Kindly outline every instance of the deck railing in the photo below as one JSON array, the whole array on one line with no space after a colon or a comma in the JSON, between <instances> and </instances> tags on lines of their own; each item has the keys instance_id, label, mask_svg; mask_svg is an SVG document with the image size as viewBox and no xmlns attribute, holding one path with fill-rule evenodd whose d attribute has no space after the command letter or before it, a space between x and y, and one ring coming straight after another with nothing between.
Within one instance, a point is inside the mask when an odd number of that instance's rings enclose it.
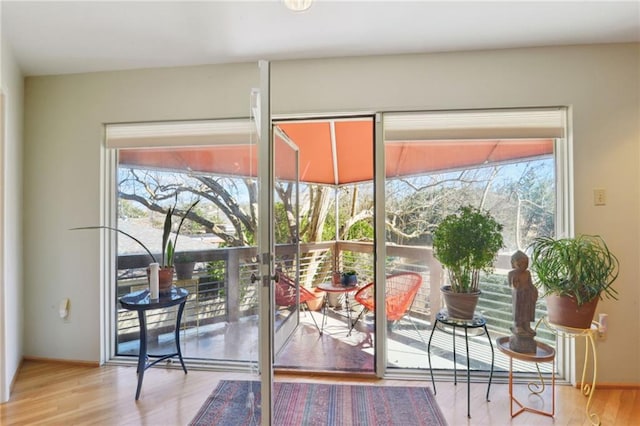
<instances>
[{"instance_id":1,"label":"deck railing","mask_svg":"<svg viewBox=\"0 0 640 426\"><path fill-rule=\"evenodd\" d=\"M193 279L175 282L191 291L183 319L183 327L197 327L218 322L234 322L243 317L257 314L257 283L251 283L251 275L259 273L256 261L257 251L256 247L238 247L196 251L190 253L197 264ZM334 273L347 270L356 270L360 284L371 282L374 276L374 245L370 242L332 241L327 242L300 244L300 284L306 287L314 287L323 282L331 281ZM423 284L412 306L411 315L432 324L436 314L441 307L440 289L446 279L441 266L434 258L430 247L415 247L388 245L387 249L386 272L412 271L423 275ZM495 273L482 278L481 285L482 294L477 308L487 319L487 326L494 332L509 334L511 323L511 291L506 281L506 275L510 267L510 254L502 254L497 259ZM118 297L135 290L147 287L146 268L150 259L143 255L127 255L118 257ZM130 311L123 310L118 307L118 342L138 339L137 317ZM151 333L159 334L172 328L175 314L169 311L154 314L148 318L148 327ZM278 245L276 249L276 262L279 267L295 275L293 267L296 251L294 245ZM541 339L552 343L554 336L542 334ZM544 306L540 302L538 316L544 315Z\"/></svg>"}]
</instances>

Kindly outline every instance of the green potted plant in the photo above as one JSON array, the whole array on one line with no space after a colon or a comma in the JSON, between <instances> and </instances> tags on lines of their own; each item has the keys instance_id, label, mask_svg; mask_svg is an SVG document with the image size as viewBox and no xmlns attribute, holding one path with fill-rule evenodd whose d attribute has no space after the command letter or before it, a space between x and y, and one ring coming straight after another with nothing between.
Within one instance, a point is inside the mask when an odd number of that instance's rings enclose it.
<instances>
[{"instance_id":1,"label":"green potted plant","mask_svg":"<svg viewBox=\"0 0 640 426\"><path fill-rule=\"evenodd\" d=\"M433 253L447 271L449 278L449 285L442 286L441 291L450 317L461 319L472 319L480 293L479 284L480 272L490 273L493 269L493 264L499 250L503 247L502 226L489 213L470 206L463 206L456 212L445 217L436 228L433 233Z\"/></svg>"},{"instance_id":2,"label":"green potted plant","mask_svg":"<svg viewBox=\"0 0 640 426\"><path fill-rule=\"evenodd\" d=\"M581 235L573 238L538 237L531 243L531 269L534 273L537 286L541 288L546 299L548 320L553 324L580 329L590 328L598 302L603 296L616 299L617 291L611 286L618 276L619 262L601 237L596 235Z\"/></svg>"},{"instance_id":3,"label":"green potted plant","mask_svg":"<svg viewBox=\"0 0 640 426\"><path fill-rule=\"evenodd\" d=\"M346 271L341 274L341 284L344 286L353 286L357 284L357 272L353 270L349 270L351 271Z\"/></svg>"},{"instance_id":4,"label":"green potted plant","mask_svg":"<svg viewBox=\"0 0 640 426\"><path fill-rule=\"evenodd\" d=\"M163 225L162 246L161 258L159 262L151 251L139 239L128 233L117 228L106 226L93 226L73 228L71 230L96 229L106 229L114 231L124 235L136 242L144 249L151 258L154 263L160 263L159 278L159 284L160 292L166 292L171 288L174 271L174 255L178 237L182 226L190 211L200 202L197 200L190 205L180 220L173 240L170 239L170 235L173 224L173 218L176 208L176 204L168 208L165 217Z\"/></svg>"},{"instance_id":5,"label":"green potted plant","mask_svg":"<svg viewBox=\"0 0 640 426\"><path fill-rule=\"evenodd\" d=\"M192 279L193 275L193 271L196 263L195 258L191 252L179 252L174 255L174 264L176 275L177 280L188 280Z\"/></svg>"}]
</instances>

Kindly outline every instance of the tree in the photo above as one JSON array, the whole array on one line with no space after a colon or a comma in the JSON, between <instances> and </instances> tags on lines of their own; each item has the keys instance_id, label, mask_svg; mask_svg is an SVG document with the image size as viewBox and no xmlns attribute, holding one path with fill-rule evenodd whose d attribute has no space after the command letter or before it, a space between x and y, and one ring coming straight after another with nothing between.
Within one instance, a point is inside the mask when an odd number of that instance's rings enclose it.
<instances>
[{"instance_id":1,"label":"tree","mask_svg":"<svg viewBox=\"0 0 640 426\"><path fill-rule=\"evenodd\" d=\"M455 172L420 176L387 181L386 185L387 215L387 240L400 245L419 245L430 244L432 231L443 218L455 211L462 205L469 205L486 209L486 205L490 186L496 175L494 168L484 168L482 169L469 169Z\"/></svg>"},{"instance_id":2,"label":"tree","mask_svg":"<svg viewBox=\"0 0 640 426\"><path fill-rule=\"evenodd\" d=\"M387 211L386 222L387 241L401 245L431 245L431 231L443 218L464 204L490 211L503 226L507 249L521 248L537 235L551 235L554 228L555 191L553 169L553 158L544 159L499 166L493 166L389 180L385 182ZM193 223L192 227L217 236L223 240L223 247L255 245L258 215L257 182L252 178L237 178L174 172L151 171L121 167L119 171L119 195L122 206L135 213L134 202L150 211L164 213L169 204L177 197L183 207L197 198L203 200L197 209L189 213L188 218ZM277 243L311 242L338 239L372 240L374 235L373 221L374 213L373 184L367 183L337 188L301 183L298 192L292 182L277 182L275 188L278 198L275 206ZM340 215L336 224L335 212L336 192ZM296 220L296 199L299 195L299 226ZM312 259L310 264L319 263L319 259Z\"/></svg>"},{"instance_id":3,"label":"tree","mask_svg":"<svg viewBox=\"0 0 640 426\"><path fill-rule=\"evenodd\" d=\"M555 230L555 180L551 168L553 164L548 161L533 161L522 166L522 170L518 178L505 183L500 192L507 194L509 204L513 206L511 210L515 222L513 226L513 237L515 241L515 249L525 249L538 236L544 235L546 236L553 235Z\"/></svg>"},{"instance_id":4,"label":"tree","mask_svg":"<svg viewBox=\"0 0 640 426\"><path fill-rule=\"evenodd\" d=\"M257 224L257 186L254 179L237 179L199 175L190 175L174 172L149 171L129 168L119 170L119 199L134 201L151 211L164 213L168 207L167 203L176 198L180 201L198 199L207 200L225 219L214 222L213 219L217 214L208 215L203 208L190 212L187 218L201 226L205 232L214 234L223 240L226 247L241 246L254 243ZM227 222L234 229L234 233L227 232ZM240 199L246 200L245 206L241 206Z\"/></svg>"},{"instance_id":5,"label":"tree","mask_svg":"<svg viewBox=\"0 0 640 426\"><path fill-rule=\"evenodd\" d=\"M453 212L461 205L470 205L485 210L489 210L504 227L505 245L508 250L520 249L527 246L531 239L538 235L552 235L554 227L555 189L553 168L554 160L550 157L545 159L519 162L514 164L486 167L439 174L390 180L386 182L387 219L387 241L402 245L429 245L431 241L431 232L444 217Z\"/></svg>"}]
</instances>

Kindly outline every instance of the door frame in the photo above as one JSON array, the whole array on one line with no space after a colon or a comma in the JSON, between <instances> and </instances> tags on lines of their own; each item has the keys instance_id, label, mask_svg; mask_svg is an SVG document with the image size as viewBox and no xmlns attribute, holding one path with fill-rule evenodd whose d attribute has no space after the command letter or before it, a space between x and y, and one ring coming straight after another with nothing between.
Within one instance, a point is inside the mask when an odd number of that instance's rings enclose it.
<instances>
[{"instance_id":1,"label":"door frame","mask_svg":"<svg viewBox=\"0 0 640 426\"><path fill-rule=\"evenodd\" d=\"M258 260L260 277L259 281L259 367L261 387L261 425L272 425L273 397L273 388L274 320L272 312L274 303L271 283L275 273L274 257L275 247L274 228L271 224L270 217L273 211L273 193L274 181L272 135L270 100L270 65L268 61L261 60L258 64L260 80L258 126L259 135L258 142L258 184L259 188L258 251Z\"/></svg>"},{"instance_id":2,"label":"door frame","mask_svg":"<svg viewBox=\"0 0 640 426\"><path fill-rule=\"evenodd\" d=\"M292 335L300 322L299 298L300 298L299 284L300 280L300 248L299 229L300 225L299 214L299 148L295 143L283 130L278 127L277 123L273 123L271 127L273 137L271 143L273 151L274 186L277 179L277 167L279 156L279 152L277 147L276 138L282 139L282 143L294 153L295 161L294 171L295 177L295 212L296 228L295 243L296 247L295 252L295 269L296 297L296 303L294 308L281 325L274 329L274 347L273 362ZM276 223L273 209L270 213L269 227ZM276 306L274 301L272 315L275 315ZM273 206L275 207L276 198L274 194ZM275 230L274 233L274 246L277 241L275 241ZM270 190L274 191L275 186Z\"/></svg>"},{"instance_id":3,"label":"door frame","mask_svg":"<svg viewBox=\"0 0 640 426\"><path fill-rule=\"evenodd\" d=\"M387 363L387 326L381 326L386 324L386 304L385 300L386 288L386 280L377 278L386 276L386 228L385 223L386 209L385 170L386 172L383 120L383 114L379 112L374 115L374 231L374 268L375 302L376 306L375 315L375 323L374 358L375 362L374 373L378 378L382 378L386 375Z\"/></svg>"}]
</instances>

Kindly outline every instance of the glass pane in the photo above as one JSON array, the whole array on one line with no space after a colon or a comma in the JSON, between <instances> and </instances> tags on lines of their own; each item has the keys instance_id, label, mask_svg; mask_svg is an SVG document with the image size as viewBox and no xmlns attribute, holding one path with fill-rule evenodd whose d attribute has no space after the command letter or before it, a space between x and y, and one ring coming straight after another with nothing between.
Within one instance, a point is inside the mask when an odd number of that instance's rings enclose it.
<instances>
[{"instance_id":1,"label":"glass pane","mask_svg":"<svg viewBox=\"0 0 640 426\"><path fill-rule=\"evenodd\" d=\"M299 288L300 295L299 316L300 325L276 358L276 367L315 371L351 371L372 373L374 366L373 347L374 327L372 312L363 312L354 328L350 327L364 308L355 301L357 286L342 286L340 280L342 273L354 271L358 286L364 286L373 281L373 122L372 117L350 118L322 118L278 122L277 126L299 149L299 237L300 241ZM285 251L294 234L287 226L293 217L288 211L287 200L294 197L286 178L288 172L286 167L280 172L276 171L278 201L275 221L277 237L276 259L288 268L293 251ZM326 309L322 309L325 294L327 299Z\"/></svg>"},{"instance_id":2,"label":"glass pane","mask_svg":"<svg viewBox=\"0 0 640 426\"><path fill-rule=\"evenodd\" d=\"M246 362L257 359L257 285L250 282L251 273L256 272L255 255L255 210L251 207L256 198L256 182L253 175L255 154L248 137L245 145L176 148L120 149L117 173L118 229L133 235L148 248L160 263L168 262L166 248L163 262L162 238L165 213L170 207L175 209L170 239L175 247L173 284L187 289L190 293L182 320L181 342L183 357L188 358ZM118 268L116 272L117 296L148 287L146 268L151 260L142 247L131 238L117 234ZM175 310L151 312L148 319L150 353L160 353L175 343L172 333ZM139 341L138 322L135 312L125 311L118 306L116 330L117 355L137 355ZM187 207L196 200L201 200L183 223L178 237L176 232ZM219 159L231 153L235 163L223 162L223 169L218 169Z\"/></svg>"},{"instance_id":3,"label":"glass pane","mask_svg":"<svg viewBox=\"0 0 640 426\"><path fill-rule=\"evenodd\" d=\"M274 199L274 217L276 253L276 272L280 278L274 285L275 304L274 309L275 318L274 322L275 332L274 350L277 355L283 345L298 324L299 300L300 295L299 246L299 219L298 198L299 194L298 169L298 148L276 125L274 129L274 172L275 176Z\"/></svg>"},{"instance_id":4,"label":"glass pane","mask_svg":"<svg viewBox=\"0 0 640 426\"><path fill-rule=\"evenodd\" d=\"M517 249L524 251L535 236L554 234L556 225L556 165L553 139L481 140L477 139L435 140L419 139L420 131L406 131L414 137L401 140L385 135L386 178L385 183L386 213L387 275L418 274L422 280L408 309L398 314L390 301L394 280L387 278L388 316L387 352L389 368L428 368L427 348L436 314L443 308L439 288L446 283L447 275L433 255L431 245L432 232L442 219L462 206L470 205L490 212L503 226L504 247L498 256L493 274L482 274L480 287L482 292L476 311L486 319L492 342L499 336L511 334L511 290L507 283L506 274L511 269L510 257ZM453 335L436 330L431 340L431 362L434 370L453 368ZM471 370L489 371L491 366L491 350L486 336L469 337ZM508 370L508 359L496 352L495 369ZM458 362L464 362L464 340L457 335ZM535 371L535 366L517 362L513 371ZM555 342L551 333L541 333L535 338L546 343ZM545 313L544 301L539 299L537 319ZM403 297L411 292L407 286L399 291Z\"/></svg>"}]
</instances>

